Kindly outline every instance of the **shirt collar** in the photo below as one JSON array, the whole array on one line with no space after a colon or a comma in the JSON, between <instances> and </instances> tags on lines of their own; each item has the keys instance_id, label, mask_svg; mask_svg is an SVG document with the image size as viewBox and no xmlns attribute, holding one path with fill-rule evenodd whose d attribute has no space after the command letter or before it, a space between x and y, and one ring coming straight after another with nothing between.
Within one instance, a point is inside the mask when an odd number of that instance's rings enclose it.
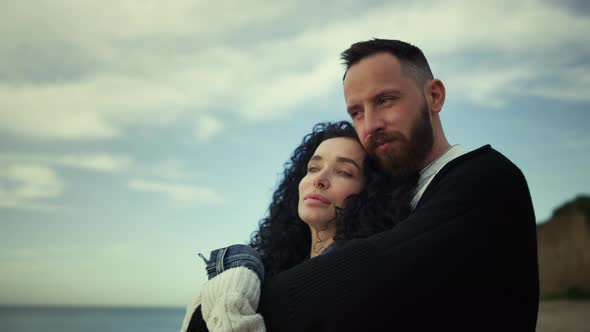
<instances>
[{"instance_id":1,"label":"shirt collar","mask_svg":"<svg viewBox=\"0 0 590 332\"><path fill-rule=\"evenodd\" d=\"M460 156L465 153L461 145L453 145L437 158L428 165L421 170L416 191L411 203L412 209L415 208L422 195L434 177L447 163Z\"/></svg>"}]
</instances>

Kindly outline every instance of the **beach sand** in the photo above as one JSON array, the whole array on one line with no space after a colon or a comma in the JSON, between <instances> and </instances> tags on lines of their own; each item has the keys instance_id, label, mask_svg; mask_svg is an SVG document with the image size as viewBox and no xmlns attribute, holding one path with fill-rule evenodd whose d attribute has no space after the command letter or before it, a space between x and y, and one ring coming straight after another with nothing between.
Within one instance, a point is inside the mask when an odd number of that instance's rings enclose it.
<instances>
[{"instance_id":1,"label":"beach sand","mask_svg":"<svg viewBox=\"0 0 590 332\"><path fill-rule=\"evenodd\" d=\"M550 300L552 301L541 301L540 305L536 332L590 332L590 301Z\"/></svg>"}]
</instances>

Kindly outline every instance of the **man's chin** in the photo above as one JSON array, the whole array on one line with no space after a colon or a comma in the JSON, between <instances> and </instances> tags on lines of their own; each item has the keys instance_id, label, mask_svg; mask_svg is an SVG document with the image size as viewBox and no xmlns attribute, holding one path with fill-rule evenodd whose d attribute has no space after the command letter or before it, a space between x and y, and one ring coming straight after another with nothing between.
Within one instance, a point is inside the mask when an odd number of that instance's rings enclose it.
<instances>
[{"instance_id":1,"label":"man's chin","mask_svg":"<svg viewBox=\"0 0 590 332\"><path fill-rule=\"evenodd\" d=\"M389 171L395 167L392 162L392 158L396 158L392 154L384 152L380 152L382 153L376 153L372 155L372 158L376 160L383 171Z\"/></svg>"},{"instance_id":2,"label":"man's chin","mask_svg":"<svg viewBox=\"0 0 590 332\"><path fill-rule=\"evenodd\" d=\"M412 160L408 160L408 158L402 158L390 152L391 153L380 153L373 156L374 159L376 159L380 167L383 171L392 175L393 176L405 176L410 175L414 173L418 170L416 165Z\"/></svg>"},{"instance_id":3,"label":"man's chin","mask_svg":"<svg viewBox=\"0 0 590 332\"><path fill-rule=\"evenodd\" d=\"M369 154L370 158L374 159L375 160L382 166L384 166L387 162L388 158L384 152L380 152L380 153L373 151L370 153Z\"/></svg>"},{"instance_id":4,"label":"man's chin","mask_svg":"<svg viewBox=\"0 0 590 332\"><path fill-rule=\"evenodd\" d=\"M399 159L399 152L396 148L392 146L388 146L387 149L380 149L374 152L374 157L382 163L388 164L391 160L395 160Z\"/></svg>"}]
</instances>

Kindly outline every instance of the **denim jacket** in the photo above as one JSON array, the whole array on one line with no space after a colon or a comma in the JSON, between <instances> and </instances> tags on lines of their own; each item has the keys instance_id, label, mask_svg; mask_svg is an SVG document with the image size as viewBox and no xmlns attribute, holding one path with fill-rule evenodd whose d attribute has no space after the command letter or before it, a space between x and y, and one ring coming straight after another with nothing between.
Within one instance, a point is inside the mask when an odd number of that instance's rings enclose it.
<instances>
[{"instance_id":1,"label":"denim jacket","mask_svg":"<svg viewBox=\"0 0 590 332\"><path fill-rule=\"evenodd\" d=\"M263 282L265 271L260 256L256 250L249 246L240 244L237 244L222 248L213 250L210 254L209 260L199 253L199 256L206 262L206 270L209 280L228 269L242 266L248 268L257 274L261 282ZM321 255L325 254L331 251L337 246L333 243L322 251Z\"/></svg>"},{"instance_id":2,"label":"denim jacket","mask_svg":"<svg viewBox=\"0 0 590 332\"><path fill-rule=\"evenodd\" d=\"M265 273L261 258L257 251L249 246L240 244L237 244L214 250L210 254L209 260L205 259L200 253L199 256L206 262L206 270L209 280L226 270L231 268L243 266L255 272L262 283Z\"/></svg>"}]
</instances>

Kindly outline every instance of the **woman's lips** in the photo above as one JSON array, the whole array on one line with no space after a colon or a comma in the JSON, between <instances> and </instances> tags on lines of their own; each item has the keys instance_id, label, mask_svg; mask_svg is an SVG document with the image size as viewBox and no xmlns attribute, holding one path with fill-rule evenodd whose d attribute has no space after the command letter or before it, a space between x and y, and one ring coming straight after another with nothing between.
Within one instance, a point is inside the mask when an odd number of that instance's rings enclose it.
<instances>
[{"instance_id":1,"label":"woman's lips","mask_svg":"<svg viewBox=\"0 0 590 332\"><path fill-rule=\"evenodd\" d=\"M304 199L307 200L315 201L316 202L320 202L324 204L331 204L331 202L326 198L320 194L314 193L312 194L310 194L306 195Z\"/></svg>"}]
</instances>

